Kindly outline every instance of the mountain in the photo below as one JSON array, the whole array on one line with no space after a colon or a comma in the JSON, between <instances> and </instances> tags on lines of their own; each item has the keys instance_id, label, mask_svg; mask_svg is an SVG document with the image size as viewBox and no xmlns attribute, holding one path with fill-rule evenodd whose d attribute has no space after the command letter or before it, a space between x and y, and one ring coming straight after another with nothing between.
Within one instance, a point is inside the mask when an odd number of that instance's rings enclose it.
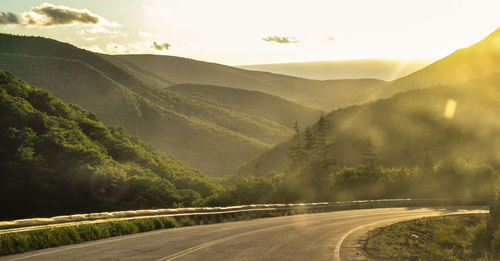
<instances>
[{"instance_id":1,"label":"mountain","mask_svg":"<svg viewBox=\"0 0 500 261\"><path fill-rule=\"evenodd\" d=\"M302 124L309 125L315 122L320 116L321 112L283 99L279 97L256 91L251 91L240 89L216 86L189 84L181 84L170 87L169 90L209 103L216 106L224 108L244 114L254 119L261 121L270 121L291 128L296 121Z\"/></svg>"},{"instance_id":2,"label":"mountain","mask_svg":"<svg viewBox=\"0 0 500 261\"><path fill-rule=\"evenodd\" d=\"M429 66L408 76L390 83L391 92L411 90L406 92L397 94L392 97L357 106L353 106L333 111L326 116L331 125L327 138L331 143L331 151L338 166L353 166L361 163L363 147L369 141L376 149L378 157L382 164L389 166L424 166L430 162L434 164L446 159L461 160L465 162L486 163L496 166L500 165L499 137L500 125L496 119L500 116L500 88L499 53L500 31L497 30L480 42L470 47L459 50ZM257 165L262 173L273 171L285 171L288 166L289 152L298 140L294 138L267 151L241 168L240 173L251 174ZM453 103L457 106L456 111L451 119L444 116L447 107L453 107Z\"/></svg>"},{"instance_id":3,"label":"mountain","mask_svg":"<svg viewBox=\"0 0 500 261\"><path fill-rule=\"evenodd\" d=\"M179 57L160 55L121 55L109 56L101 56L112 62L118 59L131 63L144 70L175 83L180 84L184 83L210 85L220 86L259 91L270 94L313 108L329 111L333 109L366 102L379 97L373 95L377 89L382 88L385 81L370 79L362 79L319 81L265 72L246 70L239 68L218 64L205 62ZM149 81L152 85L155 81Z\"/></svg>"},{"instance_id":4,"label":"mountain","mask_svg":"<svg viewBox=\"0 0 500 261\"><path fill-rule=\"evenodd\" d=\"M446 57L431 64L418 71L407 76L392 82L383 92L381 95L387 97L395 93L403 91L429 87L437 85L452 85L466 82L477 79L482 79L498 73L500 73L500 28L495 31L479 42L466 48L459 49Z\"/></svg>"},{"instance_id":5,"label":"mountain","mask_svg":"<svg viewBox=\"0 0 500 261\"><path fill-rule=\"evenodd\" d=\"M0 203L3 208L0 218L36 217L117 209L164 207L201 204L203 200L216 194L222 188L199 172L174 159L170 156L160 153L150 145L128 134L120 127L106 127L93 113L83 110L79 106L66 104L46 91L29 85L7 72L0 71L0 162L2 186L0 193Z\"/></svg>"},{"instance_id":6,"label":"mountain","mask_svg":"<svg viewBox=\"0 0 500 261\"><path fill-rule=\"evenodd\" d=\"M431 60L414 60L392 59L356 59L352 60L342 60L324 61L304 62L288 63L266 64L248 65L238 66L239 68L251 70L264 71L273 73L282 74L311 79L321 80L342 79L354 79L371 78L389 81L394 80L407 75L420 69L431 63Z\"/></svg>"},{"instance_id":7,"label":"mountain","mask_svg":"<svg viewBox=\"0 0 500 261\"><path fill-rule=\"evenodd\" d=\"M463 84L430 88L402 93L388 99L383 99L360 106L354 106L333 111L325 117L332 124L326 139L331 145L330 149L337 166L356 166L363 161L363 148L368 141L374 145L378 160L385 166L424 166L429 163L436 164L441 160L458 159L472 163L500 166L500 137L495 134L500 132L500 123L496 120L500 115L500 73L486 79L478 80ZM267 151L240 169L240 173L252 174L257 166L263 174L273 171L283 172L288 168L290 148L300 141L294 138ZM453 118L449 119L445 115L447 104L455 102L457 106ZM302 137L300 143L306 143ZM312 129L317 129L315 124Z\"/></svg>"},{"instance_id":8,"label":"mountain","mask_svg":"<svg viewBox=\"0 0 500 261\"><path fill-rule=\"evenodd\" d=\"M150 84L154 86L164 87L169 86L175 84L175 83L164 78L149 71L142 69L133 63L120 58L117 56L112 56L108 55L100 54L101 57L107 60L113 64L123 69L129 73L133 75L142 81Z\"/></svg>"},{"instance_id":9,"label":"mountain","mask_svg":"<svg viewBox=\"0 0 500 261\"><path fill-rule=\"evenodd\" d=\"M230 173L249 158L253 158L260 152L285 139L292 134L291 125L286 126L270 121L260 121L245 114L182 95L164 88L144 83L128 71L118 67L94 53L54 40L38 37L26 37L2 34L0 38L0 69L7 70L24 79L29 83L50 91L65 102L77 104L94 113L106 124L123 126L127 132L138 136L151 143L161 151L170 154L194 167L198 168L210 175L221 175ZM131 66L136 72L141 70Z\"/></svg>"}]
</instances>

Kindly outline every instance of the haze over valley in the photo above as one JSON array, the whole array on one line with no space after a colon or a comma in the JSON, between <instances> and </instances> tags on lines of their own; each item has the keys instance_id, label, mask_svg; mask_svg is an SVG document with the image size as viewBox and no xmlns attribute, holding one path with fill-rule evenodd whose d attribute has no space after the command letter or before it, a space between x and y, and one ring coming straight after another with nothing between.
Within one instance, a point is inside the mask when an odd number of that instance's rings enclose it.
<instances>
[{"instance_id":1,"label":"haze over valley","mask_svg":"<svg viewBox=\"0 0 500 261\"><path fill-rule=\"evenodd\" d=\"M311 3L295 1L242 1L240 6L231 1L180 1L128 0L114 6L98 1L57 1L49 3L29 1L3 1L0 6L0 188L1 222L15 219L127 210L180 208L190 213L196 210L183 207L214 207L257 204L409 199L418 201L452 199L456 202L488 202L491 213L457 220L413 238L405 247L425 246L434 260L449 256L461 260L486 260L486 255L500 255L500 193L500 22L495 1L446 1L442 3L387 0L377 3L358 0L351 2L315 0ZM0 256L40 248L35 241L43 237L26 236L26 245L14 236L4 236L0 228ZM147 226L140 222L135 232L180 225L206 224L190 214L167 222L157 220ZM391 252L391 248L381 243L371 249L378 258L404 258ZM96 232L94 239L132 233L133 229L124 225L109 232ZM228 215L209 222L224 222L237 217ZM463 238L454 237L458 227L462 226ZM271 216L303 213L295 210ZM452 238L448 246L441 238Z\"/></svg>"},{"instance_id":2,"label":"haze over valley","mask_svg":"<svg viewBox=\"0 0 500 261\"><path fill-rule=\"evenodd\" d=\"M244 69L256 70L289 75L318 80L345 79L377 79L389 81L397 79L419 70L433 62L432 60L412 60L371 58L373 59L361 59L345 60L323 61L288 63L267 64L245 65L237 66Z\"/></svg>"}]
</instances>

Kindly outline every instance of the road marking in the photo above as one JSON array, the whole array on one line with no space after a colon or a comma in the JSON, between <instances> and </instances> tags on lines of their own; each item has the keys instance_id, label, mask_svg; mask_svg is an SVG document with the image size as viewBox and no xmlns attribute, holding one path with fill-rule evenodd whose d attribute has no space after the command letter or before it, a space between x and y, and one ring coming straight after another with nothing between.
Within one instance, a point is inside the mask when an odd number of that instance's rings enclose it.
<instances>
[{"instance_id":1,"label":"road marking","mask_svg":"<svg viewBox=\"0 0 500 261\"><path fill-rule=\"evenodd\" d=\"M418 218L427 217L440 216L444 214L435 213L433 214L429 213L428 215L423 214L412 216L410 219L408 216L384 220L379 221L367 224L354 228L348 232L346 233L340 238L335 247L334 254L334 260L341 261L340 252L341 247L345 239L351 234L356 231L364 228L370 226L385 222L389 223L388 225L393 222L403 221L410 220ZM464 211L466 212L458 211L457 211L452 214L460 214L479 213L479 211L475 210L477 211ZM448 213L445 215L453 215L449 213Z\"/></svg>"},{"instance_id":2,"label":"road marking","mask_svg":"<svg viewBox=\"0 0 500 261\"><path fill-rule=\"evenodd\" d=\"M95 245L104 244L106 243L120 241L138 237L148 236L152 234L160 233L166 231L162 229L157 231L152 231L148 233L140 233L128 236L118 238L114 239L107 239L104 241L95 242L91 243L81 243L81 245L72 246L72 247L65 246L61 246L61 249L53 250L27 256L17 257L19 258L8 259L8 261L20 260L29 258L42 256L45 255L69 250L74 249L82 248Z\"/></svg>"},{"instance_id":3,"label":"road marking","mask_svg":"<svg viewBox=\"0 0 500 261\"><path fill-rule=\"evenodd\" d=\"M192 247L157 260L158 261L169 261L183 256L202 249L218 244L224 242L237 238L264 231L273 229L285 226L289 226L293 224L283 224L285 225L281 225L264 228L252 231L242 233L231 236L226 237L199 245Z\"/></svg>"},{"instance_id":4,"label":"road marking","mask_svg":"<svg viewBox=\"0 0 500 261\"><path fill-rule=\"evenodd\" d=\"M281 227L294 225L294 223L285 224L276 226L269 227L256 230L242 233L226 237L212 241L192 247L165 257L155 260L158 261L169 261L197 251L211 246L231 240L237 238L264 231L265 231ZM334 217L333 220L338 219L348 218L352 218L366 216L366 214L362 214L358 215L337 217ZM321 220L323 221L328 220L333 218L331 216Z\"/></svg>"},{"instance_id":5,"label":"road marking","mask_svg":"<svg viewBox=\"0 0 500 261\"><path fill-rule=\"evenodd\" d=\"M26 256L23 256L11 259L6 259L9 261L21 260L36 257L52 254L64 251L92 246L97 245L126 240L135 238L139 237L148 236L154 234L165 232L171 229L159 229L161 230L146 232L148 233L141 233L123 236L115 239L111 238L102 239L102 241L94 242L83 242L77 245L73 246L60 246L60 249L49 251L39 250L45 252L30 255ZM250 232L256 232L277 227L279 226L275 226L253 231ZM347 218L343 215L339 217L335 216L334 219L343 218ZM349 216L349 218L362 216L366 214L361 215ZM249 232L238 234L236 235L245 236L242 234L248 234ZM287 216L290 217L295 218L301 215ZM326 219L331 219L331 217L327 217ZM182 251L180 252L186 251L189 249ZM173 256L181 252L172 255ZM327 213L332 213L331 211ZM217 223L213 225L218 225ZM193 250L189 252L194 252ZM21 253L17 255L22 255ZM280 226L284 226L284 225L280 225ZM226 241L231 239L227 239ZM209 246L205 246L204 248ZM284 224L289 225L291 224Z\"/></svg>"},{"instance_id":6,"label":"road marking","mask_svg":"<svg viewBox=\"0 0 500 261\"><path fill-rule=\"evenodd\" d=\"M107 243L120 241L137 238L170 231L170 229L162 229L155 231L151 231L147 233L142 233L115 238L105 239L93 243L88 242L73 246L62 246L58 249L50 251L40 250L41 251L45 251L40 253L8 259L11 261L20 260L52 254L74 249L83 248L91 246L106 244ZM240 237L280 227L293 225L293 223L286 223L288 224L279 225L242 233L230 236L209 242L178 252L163 258L159 259L163 261L172 260L176 258L216 244ZM357 217L370 215L375 215L375 213L364 213L367 211L373 211L374 209L365 209L361 210L353 210L323 213L319 214L327 214L329 217L324 217L317 221L335 220L348 218L351 219ZM359 227L348 232L348 234L344 235L337 245L335 250L337 254L334 258L339 255L341 243L348 235L356 230L366 226ZM295 215L293 216L286 216L295 219L303 215ZM358 215L353 215L351 216L347 214L352 211ZM335 213L333 217L329 216ZM390 209L398 209L396 208L387 208ZM213 224L217 226L221 224ZM252 221L258 221L257 219Z\"/></svg>"}]
</instances>

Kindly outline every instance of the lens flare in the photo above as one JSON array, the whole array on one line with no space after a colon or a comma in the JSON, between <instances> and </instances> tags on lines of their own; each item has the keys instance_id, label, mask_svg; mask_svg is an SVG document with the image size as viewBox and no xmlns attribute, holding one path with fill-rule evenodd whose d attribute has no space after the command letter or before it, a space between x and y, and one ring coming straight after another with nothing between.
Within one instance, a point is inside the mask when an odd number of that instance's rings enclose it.
<instances>
[{"instance_id":1,"label":"lens flare","mask_svg":"<svg viewBox=\"0 0 500 261\"><path fill-rule=\"evenodd\" d=\"M457 105L457 101L452 99L448 99L445 108L444 113L444 117L450 119L451 119L454 117Z\"/></svg>"}]
</instances>

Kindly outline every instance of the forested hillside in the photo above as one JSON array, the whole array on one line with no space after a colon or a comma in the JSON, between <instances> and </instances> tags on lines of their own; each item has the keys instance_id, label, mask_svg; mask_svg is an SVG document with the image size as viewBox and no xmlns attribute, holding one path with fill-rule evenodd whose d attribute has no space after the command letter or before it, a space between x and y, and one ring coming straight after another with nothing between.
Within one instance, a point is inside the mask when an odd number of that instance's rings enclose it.
<instances>
[{"instance_id":1,"label":"forested hillside","mask_svg":"<svg viewBox=\"0 0 500 261\"><path fill-rule=\"evenodd\" d=\"M383 92L382 96L389 96L395 93L415 89L419 89L439 85L449 85L462 84L472 80L482 79L500 73L500 28L495 31L479 42L466 48L459 49L446 57L418 71L407 76L392 82Z\"/></svg>"},{"instance_id":2,"label":"forested hillside","mask_svg":"<svg viewBox=\"0 0 500 261\"><path fill-rule=\"evenodd\" d=\"M456 197L494 199L496 182L500 176L500 124L500 74L488 78L454 86L444 86L398 94L391 98L335 111L323 117L312 126L298 129L294 138L269 150L240 170L247 177L240 177L230 191L226 201L248 202L349 200L356 199ZM263 186L268 187L259 193L247 193Z\"/></svg>"},{"instance_id":3,"label":"forested hillside","mask_svg":"<svg viewBox=\"0 0 500 261\"><path fill-rule=\"evenodd\" d=\"M498 43L500 39L500 31L498 30L471 47L459 50L437 62L404 78L388 83L393 92L400 90L425 89L397 94L393 97L368 103L360 106L353 106L333 111L325 117L333 124L328 136L334 145L331 149L339 166L354 166L360 162L360 149L368 139L377 147L379 158L383 164L391 166L421 166L427 161L436 162L446 157L453 158L464 158L468 160L496 165L500 163L496 146L497 142L494 133L498 131L496 118L499 110L498 104L500 75L496 68L500 65ZM293 142L289 141L267 152L242 168L241 173L251 173L254 166L258 165L262 171L283 171L287 168L288 150ZM452 119L446 118L443 114L449 100L458 105Z\"/></svg>"},{"instance_id":4,"label":"forested hillside","mask_svg":"<svg viewBox=\"0 0 500 261\"><path fill-rule=\"evenodd\" d=\"M198 99L219 107L225 108L245 114L256 119L264 119L274 122L292 129L293 124L297 121L305 125L309 125L315 122L320 117L320 111L309 108L283 99L279 97L256 91L250 91L239 89L216 86L189 84L181 84L169 87L169 90Z\"/></svg>"},{"instance_id":5,"label":"forested hillside","mask_svg":"<svg viewBox=\"0 0 500 261\"><path fill-rule=\"evenodd\" d=\"M103 59L99 55L53 40L37 37L25 37L1 34L0 39L0 69L5 69L33 84L50 91L56 96L69 103L75 103L90 111L96 113L105 124L120 125L133 135L137 135L151 143L163 152L169 153L210 175L223 175L232 172L248 159L256 156L260 152L285 139L291 135L291 121L287 126L270 121L263 121L229 108L223 108L199 99L194 99L163 88L146 84L124 70ZM145 75L152 76L143 71Z\"/></svg>"},{"instance_id":6,"label":"forested hillside","mask_svg":"<svg viewBox=\"0 0 500 261\"><path fill-rule=\"evenodd\" d=\"M476 163L480 162L500 166L500 162L498 146L500 142L494 134L500 131L500 122L496 120L500 115L499 105L500 99L500 74L489 78L455 86L444 86L398 94L389 99L381 100L360 106L355 106L334 111L326 116L332 125L328 132L327 139L331 144L330 150L338 166L354 166L360 163L362 147L369 141L375 146L378 158L384 166L423 166L427 164L434 164L444 159L461 159ZM252 166L259 165L263 171L284 171L288 165L288 155L290 147L298 141L292 140L274 148L247 165L242 171L246 173L251 173ZM445 117L444 112L449 102L458 104L452 119Z\"/></svg>"},{"instance_id":7,"label":"forested hillside","mask_svg":"<svg viewBox=\"0 0 500 261\"><path fill-rule=\"evenodd\" d=\"M160 55L118 55L116 56L102 56L108 60L119 64L118 59L122 59L122 63L131 63L142 69L175 83L179 84L184 83L212 85L259 91L270 94L313 108L329 111L333 109L366 102L378 98L378 94L384 87L385 81L370 79L337 80L323 81L313 80L265 72L246 70L225 65L194 60L180 57Z\"/></svg>"},{"instance_id":8,"label":"forested hillside","mask_svg":"<svg viewBox=\"0 0 500 261\"><path fill-rule=\"evenodd\" d=\"M160 153L150 145L128 134L120 127L107 127L100 122L97 116L75 105L68 105L46 91L31 86L7 72L0 71L0 163L2 186L0 192L1 218L40 216L46 216L118 209L130 209L160 207L187 206L203 204L204 200L217 194L223 188L202 174L167 155Z\"/></svg>"}]
</instances>

